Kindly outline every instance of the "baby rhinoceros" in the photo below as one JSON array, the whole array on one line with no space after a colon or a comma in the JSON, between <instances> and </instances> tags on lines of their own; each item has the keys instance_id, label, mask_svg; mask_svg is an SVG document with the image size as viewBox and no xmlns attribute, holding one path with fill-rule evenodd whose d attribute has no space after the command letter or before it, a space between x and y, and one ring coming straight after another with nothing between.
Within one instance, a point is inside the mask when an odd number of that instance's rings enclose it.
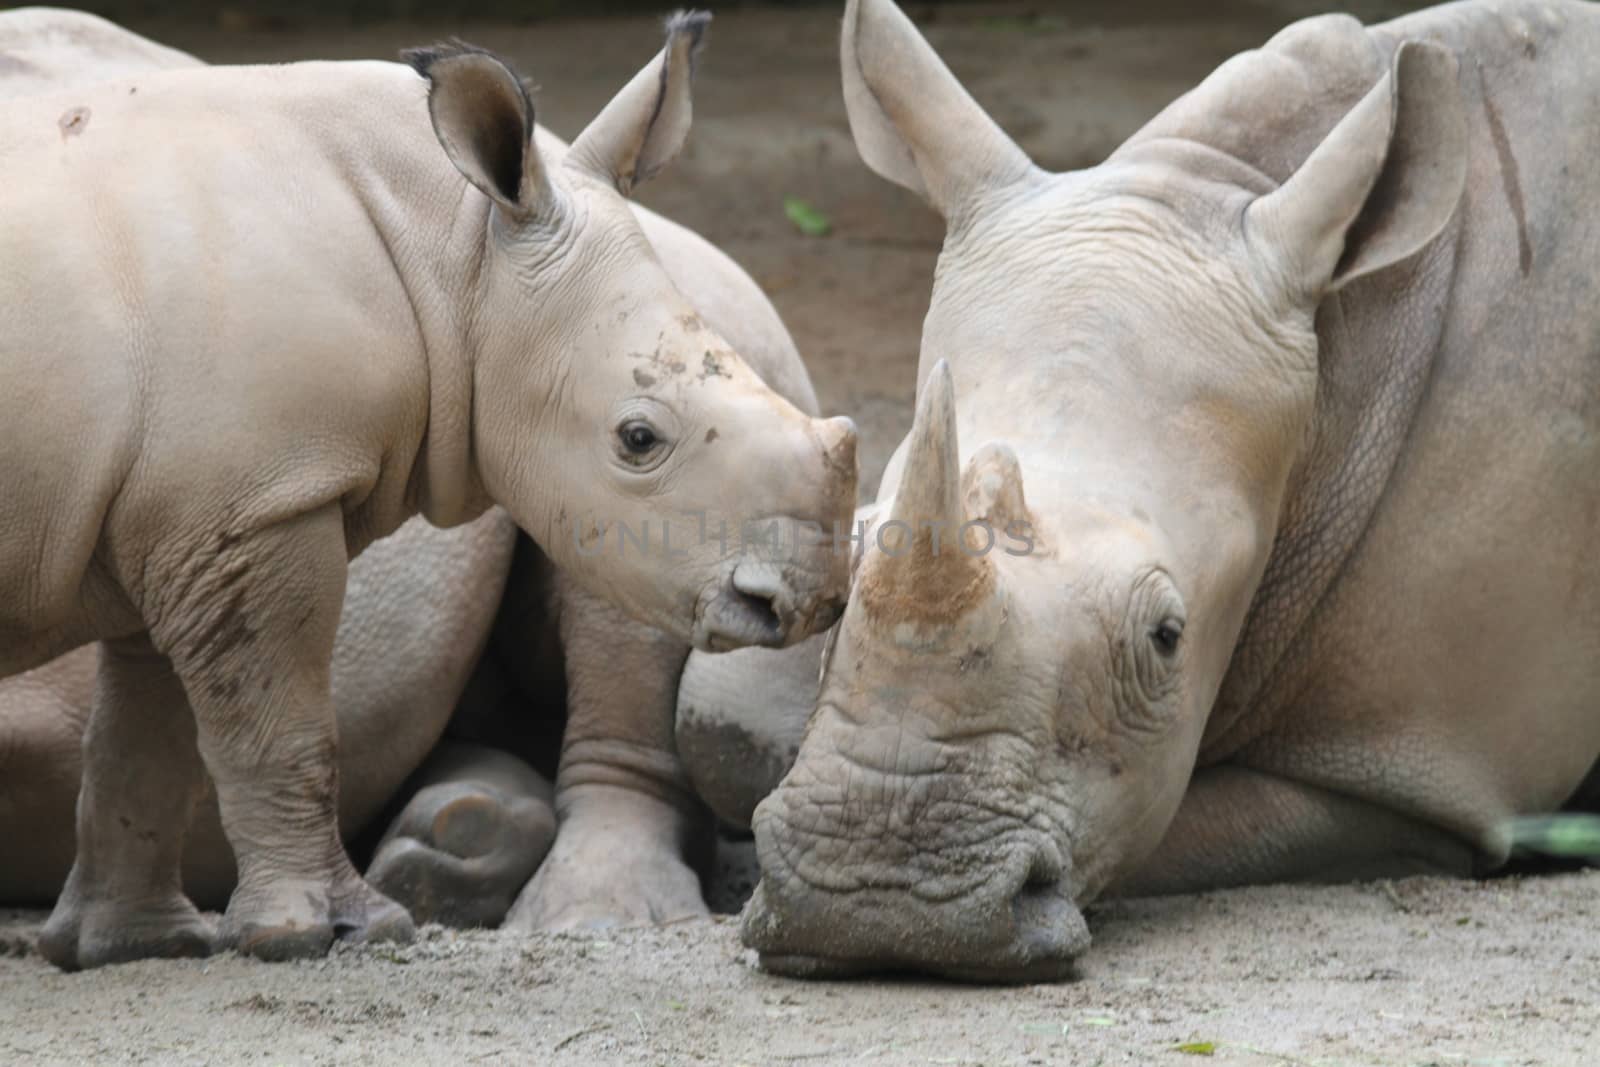
<instances>
[{"instance_id":1,"label":"baby rhinoceros","mask_svg":"<svg viewBox=\"0 0 1600 1067\"><path fill-rule=\"evenodd\" d=\"M693 530L776 520L824 526L847 518L854 498L854 430L846 419L811 419L765 386L674 290L622 195L673 157L689 127L692 66L706 15L671 19L665 48L603 111L560 162L546 165L535 148L533 109L521 79L495 56L461 45L409 53L410 65L366 62L164 71L0 106L0 636L0 675L17 673L92 639L104 641L78 810L78 858L40 945L63 968L229 947L273 959L322 953L334 938L407 938L412 920L358 877L340 843L329 666L349 558L414 514L451 526L499 502L565 571L631 614L706 649L792 642L834 621L845 591L844 561L818 538L796 536L758 558ZM239 879L216 938L179 889L182 830L210 772ZM634 535L627 551L598 548L619 525Z\"/></svg>"}]
</instances>

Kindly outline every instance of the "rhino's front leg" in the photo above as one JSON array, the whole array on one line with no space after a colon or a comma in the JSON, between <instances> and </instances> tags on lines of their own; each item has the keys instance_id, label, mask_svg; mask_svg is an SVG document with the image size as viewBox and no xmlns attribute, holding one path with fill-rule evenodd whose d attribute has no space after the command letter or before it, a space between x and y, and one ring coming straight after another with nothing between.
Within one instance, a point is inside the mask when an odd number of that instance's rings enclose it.
<instances>
[{"instance_id":1,"label":"rhino's front leg","mask_svg":"<svg viewBox=\"0 0 1600 1067\"><path fill-rule=\"evenodd\" d=\"M75 862L38 944L42 955L60 968L74 970L147 957L202 956L210 952L212 931L182 891L180 869L185 833L206 783L196 744L194 720L182 688L167 659L143 636L102 644L92 709L83 740L84 764L77 809Z\"/></svg>"},{"instance_id":2,"label":"rhino's front leg","mask_svg":"<svg viewBox=\"0 0 1600 1067\"><path fill-rule=\"evenodd\" d=\"M381 840L366 874L372 885L407 907L416 922L436 922L455 927L498 926L552 844L556 830L550 783L515 755L495 748L446 739L432 753L416 778L419 787Z\"/></svg>"},{"instance_id":3,"label":"rhino's front leg","mask_svg":"<svg viewBox=\"0 0 1600 1067\"><path fill-rule=\"evenodd\" d=\"M1242 767L1223 764L1196 771L1175 818L1155 852L1109 890L1112 895L1133 896L1196 892L1222 887L1283 881L1337 882L1418 874L1470 875L1476 852L1463 840L1435 827L1359 798Z\"/></svg>"},{"instance_id":4,"label":"rhino's front leg","mask_svg":"<svg viewBox=\"0 0 1600 1067\"><path fill-rule=\"evenodd\" d=\"M560 626L568 683L568 717L555 793L559 827L555 846L506 919L509 926L526 931L657 922L708 913L697 871L706 868L714 842L712 819L696 798L674 750L673 723L679 677L689 649L666 635L628 619L618 611L560 578Z\"/></svg>"},{"instance_id":5,"label":"rhino's front leg","mask_svg":"<svg viewBox=\"0 0 1600 1067\"><path fill-rule=\"evenodd\" d=\"M176 576L167 586L181 591L177 601L164 605L152 637L172 659L196 714L199 750L215 784L223 829L237 859L238 881L219 930L217 944L270 960L323 954L334 939L407 939L413 925L403 909L371 888L356 873L340 839L337 822L338 780L336 725L330 693L330 665L347 570L342 513L334 506L255 532L222 536L193 572Z\"/></svg>"}]
</instances>

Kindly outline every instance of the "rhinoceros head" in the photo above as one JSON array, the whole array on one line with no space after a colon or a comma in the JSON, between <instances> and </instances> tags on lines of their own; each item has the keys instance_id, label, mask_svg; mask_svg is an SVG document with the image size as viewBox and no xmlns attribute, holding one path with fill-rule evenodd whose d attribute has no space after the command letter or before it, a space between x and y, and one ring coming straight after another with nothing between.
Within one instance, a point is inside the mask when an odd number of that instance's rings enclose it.
<instances>
[{"instance_id":1,"label":"rhinoceros head","mask_svg":"<svg viewBox=\"0 0 1600 1067\"><path fill-rule=\"evenodd\" d=\"M1280 187L1245 164L1198 143L1131 144L1097 169L1047 175L983 113L889 0L852 0L844 25L844 84L857 145L872 168L923 195L949 224L922 341L922 385L914 429L884 478L893 495L865 543L850 602L826 656L818 701L792 771L754 815L763 880L745 915L744 936L770 968L800 975L910 966L966 977L1024 979L1063 974L1089 941L1079 908L1155 851L1179 806L1309 430L1318 389L1317 307L1330 291L1418 250L1446 223L1463 188L1464 136L1452 57L1432 47L1402 47L1393 66ZM962 464L958 436L981 446Z\"/></svg>"},{"instance_id":2,"label":"rhinoceros head","mask_svg":"<svg viewBox=\"0 0 1600 1067\"><path fill-rule=\"evenodd\" d=\"M407 55L429 82L428 105L438 140L460 173L492 203L469 332L476 339L471 386L473 466L487 496L503 506L564 569L638 618L713 650L750 644L783 645L830 625L844 603L848 558L831 547L832 527L847 525L854 504L855 430L848 419L812 419L765 385L732 348L704 323L669 279L624 196L671 160L684 142L691 116L690 86L696 49L709 15L679 15L669 20L666 48L615 97L558 161L540 157L528 91L513 70L491 54L460 45Z\"/></svg>"}]
</instances>

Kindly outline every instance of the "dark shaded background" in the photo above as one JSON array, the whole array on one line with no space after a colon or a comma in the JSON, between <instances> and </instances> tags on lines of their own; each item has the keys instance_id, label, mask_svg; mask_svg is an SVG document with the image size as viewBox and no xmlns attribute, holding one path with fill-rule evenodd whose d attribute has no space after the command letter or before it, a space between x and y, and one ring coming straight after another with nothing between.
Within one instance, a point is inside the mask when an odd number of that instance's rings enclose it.
<instances>
[{"instance_id":1,"label":"dark shaded background","mask_svg":"<svg viewBox=\"0 0 1600 1067\"><path fill-rule=\"evenodd\" d=\"M523 24L553 18L663 13L675 6L707 7L722 11L756 8L843 8L837 0L701 0L675 4L670 0L278 0L229 0L99 0L74 6L135 26L144 21L188 21L244 30L285 29L334 24L358 25L399 20L417 20L429 23L499 21ZM1225 0L1219 3L1156 0L919 0L903 5L921 22L937 20L942 8L959 16L976 12L990 18L1027 22L1058 15L1081 21L1123 24L1145 20L1165 23L1185 19L1231 18L1283 8L1272 0ZM1369 21L1428 5L1400 0L1358 0L1354 3L1329 3L1311 10L1350 10Z\"/></svg>"}]
</instances>

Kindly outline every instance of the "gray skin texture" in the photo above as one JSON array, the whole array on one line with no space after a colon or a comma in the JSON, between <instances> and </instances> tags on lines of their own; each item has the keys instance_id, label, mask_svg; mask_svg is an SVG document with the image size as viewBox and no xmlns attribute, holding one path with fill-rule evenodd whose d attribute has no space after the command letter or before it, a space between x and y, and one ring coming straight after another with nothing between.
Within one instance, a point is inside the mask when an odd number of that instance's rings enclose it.
<instances>
[{"instance_id":1,"label":"gray skin texture","mask_svg":"<svg viewBox=\"0 0 1600 1067\"><path fill-rule=\"evenodd\" d=\"M0 115L16 131L6 164L50 155L31 130L40 115L59 115L55 136L61 145L87 139L89 122L154 99L142 118L146 135L204 88L209 108L237 93L265 116L313 129L309 181L320 167L341 175L373 199L379 237L393 242L385 268L320 249L349 291L321 300L274 292L290 320L263 349L248 322L226 322L220 336L192 309L209 307L221 318L219 278L208 278L179 310L163 287L165 272L127 281L120 299L139 309L126 359L149 407L136 420L103 419L66 455L27 455L7 544L45 554L24 569L20 555L5 564L4 667L14 674L90 637L102 637L96 682L82 652L23 675L8 692L0 756L15 758L29 773L9 777L0 817L15 817L29 835L70 841L70 835L41 833L73 778L73 735L83 735L83 788L77 801L77 855L40 948L61 967L237 947L271 959L322 951L333 937L409 936L406 912L354 874L335 826L334 798L342 793L347 830L391 794L428 751L486 638L515 534L498 511L448 533L431 546L394 541L395 558L375 561L367 586L381 606L369 615L352 613L335 652L346 559L420 507L430 520L462 521L483 510L501 482L524 510L524 524L544 505L534 499L527 458L507 451L509 321L471 340L473 361L449 331L451 294L480 287L474 300L486 309L532 294L551 305L524 325L568 359L605 360L549 319L616 302L615 315L592 329L600 344L624 345L642 332L654 333L655 353L639 359L667 379L686 377L676 340L705 357L699 384L670 383L655 391L631 368L632 407L688 436L705 416L740 445L741 424L780 447L792 422L801 458L817 464L810 489L789 488L826 502L820 512L761 500L757 511L817 521L853 493L853 432L846 420L816 421L770 392L691 307L646 244L643 229L606 199L668 161L687 127L693 20L671 25L667 47L577 141L567 159L523 150L517 123L528 122L521 86L498 60L473 54L435 58L432 88L405 70L377 64L132 74L140 65L192 66L187 57L141 42L115 69L133 78L13 101ZM782 568L739 574L742 562L724 564L721 589L703 586L692 603L693 626L674 625L674 645L689 637L709 648L743 640L792 640L827 621L844 571L829 560L790 558ZM512 893L538 856L516 860L525 866L515 880L504 863L510 844L549 841L549 811L527 769L485 753L453 757L433 777L431 846L464 838L497 840L494 879ZM355 166L342 130L315 129L319 92L348 88L369 112L402 131L382 147L394 155ZM120 321L118 301L54 333L32 337L41 303L27 288L32 279L5 278L9 301L29 314L6 349L76 353L87 337ZM122 374L90 375L86 361L42 384L23 358L12 377L37 386L17 414L25 420L81 387L78 409L110 403ZM114 47L115 27L81 16L35 51L7 48L7 72L42 78L76 45ZM69 471L110 493L39 525L29 470ZM723 514L737 486L682 492L698 478L680 459L632 488L662 506L705 504ZM599 588L645 618L672 621L637 584L652 564L615 565L638 574L595 578L596 564L553 542L556 556L577 556L582 588ZM361 754L341 791L329 691L335 663L361 695L345 736ZM360 365L328 371L354 354L379 360L416 350L423 334L428 373L392 366L377 402L345 392L375 383ZM164 359L250 381L249 394L206 396L164 381ZM428 276L409 258L432 237L428 255L447 264L475 231L490 247L478 253L474 281ZM7 865L7 894L46 896L59 883L59 855ZM182 892L181 868L205 897L232 880L231 852L240 858L240 878L215 936ZM211 776L228 844L203 824L186 854L184 832ZM595 400L581 386L599 372L570 373L560 386L569 417ZM486 816L473 796L440 797L466 777L505 800ZM25 9L8 15L4 34L25 34L63 13ZM294 363L294 384L316 385L318 396L245 368L283 359ZM72 257L46 254L27 225L6 234L45 262L47 275ZM348 230L353 221L339 196L315 240ZM536 253L552 239L568 258L601 254L602 263L567 267ZM218 408L248 400L244 433L218 425ZM96 237L63 220L64 243L91 257ZM500 115L498 143L472 124L483 108ZM205 107L182 112L227 138L227 125ZM125 136L106 136L102 164L133 151ZM261 260L280 263L291 252L273 231ZM386 620L411 618L414 642L395 641ZM422 648L427 654L386 672L383 657ZM103 529L79 537L72 520L99 514ZM423 220L391 218L422 194ZM425 619L453 635L448 649L416 622ZM140 186L179 219L187 205ZM573 429L546 426L551 441L583 442ZM637 504L610 513L636 523L651 512ZM219 174L195 179L190 195L210 194ZM707 264L662 252L688 275ZM392 572L424 577L390 593ZM350 247L372 249L372 238L347 232ZM134 199L103 206L112 223ZM209 425L220 440L198 449L198 435ZM283 453L257 471L245 457ZM48 196L22 205L48 217ZM685 484L668 493L659 482L668 472ZM673 561L681 582L697 561ZM122 235L137 250L153 235ZM486 197L469 190L439 151ZM567 455L573 471L585 469L582 455Z\"/></svg>"},{"instance_id":2,"label":"gray skin texture","mask_svg":"<svg viewBox=\"0 0 1600 1067\"><path fill-rule=\"evenodd\" d=\"M688 788L670 742L671 700L687 645L635 622L565 578L500 509L448 531L415 518L352 561L331 673L340 744L340 828L347 841L367 831L399 796L408 798L377 844L367 879L420 920L467 926L500 924L552 845L567 859L524 897L525 925L544 927L642 922L705 912L692 858L709 831L705 809ZM0 837L12 844L0 869L0 903L47 903L58 895L73 861L73 818L95 675L95 649L86 647L0 684ZM632 210L670 278L704 319L740 351L762 379L808 414L818 409L811 383L787 330L757 285L738 265L693 232L634 204ZM200 61L79 11L20 9L0 15L0 97L17 97L156 70L200 66ZM223 908L236 882L233 861L209 786L184 845L183 888L203 908ZM559 794L517 754L539 757L517 725L533 718L564 723L574 751L560 761ZM536 132L545 158L559 159L567 146L542 128ZM535 745L555 729L532 730ZM552 799L564 812L559 834ZM555 698L566 678L565 708Z\"/></svg>"},{"instance_id":3,"label":"gray skin texture","mask_svg":"<svg viewBox=\"0 0 1600 1067\"><path fill-rule=\"evenodd\" d=\"M1462 3L1366 29L1344 15L1305 20L1226 64L1097 167L1067 175L1040 172L978 107L889 0L859 0L845 15L844 86L858 148L874 170L924 196L949 224L922 343L918 420L886 474L879 515L950 522L1027 518L1036 547L1030 555L933 553L930 527L899 560L869 548L857 571L794 766L754 815L763 880L744 915L743 937L772 971L812 976L901 967L1000 981L1066 975L1090 941L1079 910L1102 893L1155 894L1251 883L1486 871L1507 859L1506 817L1568 803L1600 755L1600 568L1592 550L1600 455L1600 75L1600 9L1575 3ZM774 703L734 660L690 664L680 702L703 718L760 724ZM796 679L823 654L817 641L790 650Z\"/></svg>"}]
</instances>

